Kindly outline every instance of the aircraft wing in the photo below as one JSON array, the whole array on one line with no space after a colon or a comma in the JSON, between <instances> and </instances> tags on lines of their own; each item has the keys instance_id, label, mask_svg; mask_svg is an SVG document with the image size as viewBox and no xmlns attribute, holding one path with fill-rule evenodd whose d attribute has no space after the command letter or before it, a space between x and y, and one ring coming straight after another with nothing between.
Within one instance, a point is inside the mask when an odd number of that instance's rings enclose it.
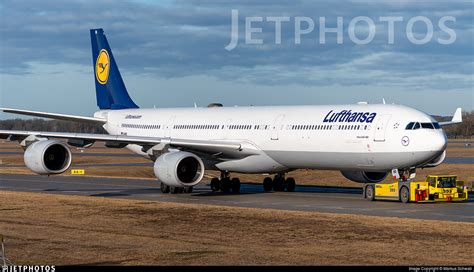
<instances>
[{"instance_id":1,"label":"aircraft wing","mask_svg":"<svg viewBox=\"0 0 474 272\"><path fill-rule=\"evenodd\" d=\"M257 149L252 145L235 141L209 140L199 140L179 139L156 137L130 136L124 135L91 134L83 133L46 132L32 131L0 130L0 138L13 140L22 139L32 135L39 137L48 138L71 139L79 140L96 141L109 142L127 144L134 144L151 147L160 144L167 145L171 147L178 148L210 154L223 155L224 158L242 158L259 153Z\"/></svg>"},{"instance_id":2,"label":"aircraft wing","mask_svg":"<svg viewBox=\"0 0 474 272\"><path fill-rule=\"evenodd\" d=\"M103 124L107 122L105 121L107 120L93 117L87 117L71 115L52 113L43 112L26 110L16 109L4 108L0 108L0 110L6 113L11 113L31 116L42 117L46 118L62 120L69 121L81 122L92 123L96 123Z\"/></svg>"},{"instance_id":3,"label":"aircraft wing","mask_svg":"<svg viewBox=\"0 0 474 272\"><path fill-rule=\"evenodd\" d=\"M461 108L457 108L455 112L451 121L441 122L439 122L439 125L442 126L452 125L455 124L462 123L462 110Z\"/></svg>"}]
</instances>

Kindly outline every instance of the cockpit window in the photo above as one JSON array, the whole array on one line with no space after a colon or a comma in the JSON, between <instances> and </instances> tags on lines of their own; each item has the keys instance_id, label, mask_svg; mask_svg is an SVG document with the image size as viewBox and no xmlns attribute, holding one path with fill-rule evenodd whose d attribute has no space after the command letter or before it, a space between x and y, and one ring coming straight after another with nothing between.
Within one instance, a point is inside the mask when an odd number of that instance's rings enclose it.
<instances>
[{"instance_id":1,"label":"cockpit window","mask_svg":"<svg viewBox=\"0 0 474 272\"><path fill-rule=\"evenodd\" d=\"M424 123L414 122L410 122L406 127L405 129L408 130L414 130L422 128L423 129L441 129L441 126L436 122L431 123L431 122Z\"/></svg>"},{"instance_id":2,"label":"cockpit window","mask_svg":"<svg viewBox=\"0 0 474 272\"><path fill-rule=\"evenodd\" d=\"M425 129L434 129L434 127L432 123L421 123L421 127Z\"/></svg>"}]
</instances>

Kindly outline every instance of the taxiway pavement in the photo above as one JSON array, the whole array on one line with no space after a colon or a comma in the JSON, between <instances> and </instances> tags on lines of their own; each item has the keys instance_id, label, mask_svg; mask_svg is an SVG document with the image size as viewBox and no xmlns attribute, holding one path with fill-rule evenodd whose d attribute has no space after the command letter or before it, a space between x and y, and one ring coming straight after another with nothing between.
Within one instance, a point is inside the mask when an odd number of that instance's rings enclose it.
<instances>
[{"instance_id":1,"label":"taxiway pavement","mask_svg":"<svg viewBox=\"0 0 474 272\"><path fill-rule=\"evenodd\" d=\"M218 205L300 211L354 214L395 217L470 222L474 222L474 197L470 196L468 202L458 203L438 203L418 204L414 203L404 204L398 202L382 201L371 202L362 198L362 190L355 188L345 188L314 186L297 186L296 192L264 192L262 186L258 184L242 183L240 194L227 194L211 192L209 185L197 185L192 194L161 194L159 182L153 180L139 179L105 178L96 178L84 176L46 176L7 174L0 174L0 190L35 192L103 197L126 198L151 201Z\"/></svg>"}]
</instances>

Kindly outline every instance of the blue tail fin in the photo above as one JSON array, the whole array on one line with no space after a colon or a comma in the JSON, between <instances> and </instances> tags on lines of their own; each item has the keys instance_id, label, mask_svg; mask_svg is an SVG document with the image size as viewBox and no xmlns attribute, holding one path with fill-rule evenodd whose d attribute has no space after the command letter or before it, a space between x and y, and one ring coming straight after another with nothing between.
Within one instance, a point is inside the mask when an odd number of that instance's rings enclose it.
<instances>
[{"instance_id":1,"label":"blue tail fin","mask_svg":"<svg viewBox=\"0 0 474 272\"><path fill-rule=\"evenodd\" d=\"M138 108L138 106L133 102L128 93L119 71L118 67L115 61L111 50L107 40L103 32L103 29L91 29L90 32L91 37L92 53L93 60L96 91L97 104L100 109L117 109Z\"/></svg>"}]
</instances>

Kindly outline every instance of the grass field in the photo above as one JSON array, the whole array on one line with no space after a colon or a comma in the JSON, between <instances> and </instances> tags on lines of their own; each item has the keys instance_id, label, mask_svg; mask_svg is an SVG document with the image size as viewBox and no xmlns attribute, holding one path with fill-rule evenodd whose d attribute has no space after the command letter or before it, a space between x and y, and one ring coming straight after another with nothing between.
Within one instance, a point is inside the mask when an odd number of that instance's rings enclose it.
<instances>
[{"instance_id":1,"label":"grass field","mask_svg":"<svg viewBox=\"0 0 474 272\"><path fill-rule=\"evenodd\" d=\"M314 213L183 204L178 204L92 197L86 197L0 191L0 231L6 237L7 256L17 264L40 264L157 265L312 265L372 265L472 265L474 248L474 223L464 223L337 214Z\"/></svg>"}]
</instances>

